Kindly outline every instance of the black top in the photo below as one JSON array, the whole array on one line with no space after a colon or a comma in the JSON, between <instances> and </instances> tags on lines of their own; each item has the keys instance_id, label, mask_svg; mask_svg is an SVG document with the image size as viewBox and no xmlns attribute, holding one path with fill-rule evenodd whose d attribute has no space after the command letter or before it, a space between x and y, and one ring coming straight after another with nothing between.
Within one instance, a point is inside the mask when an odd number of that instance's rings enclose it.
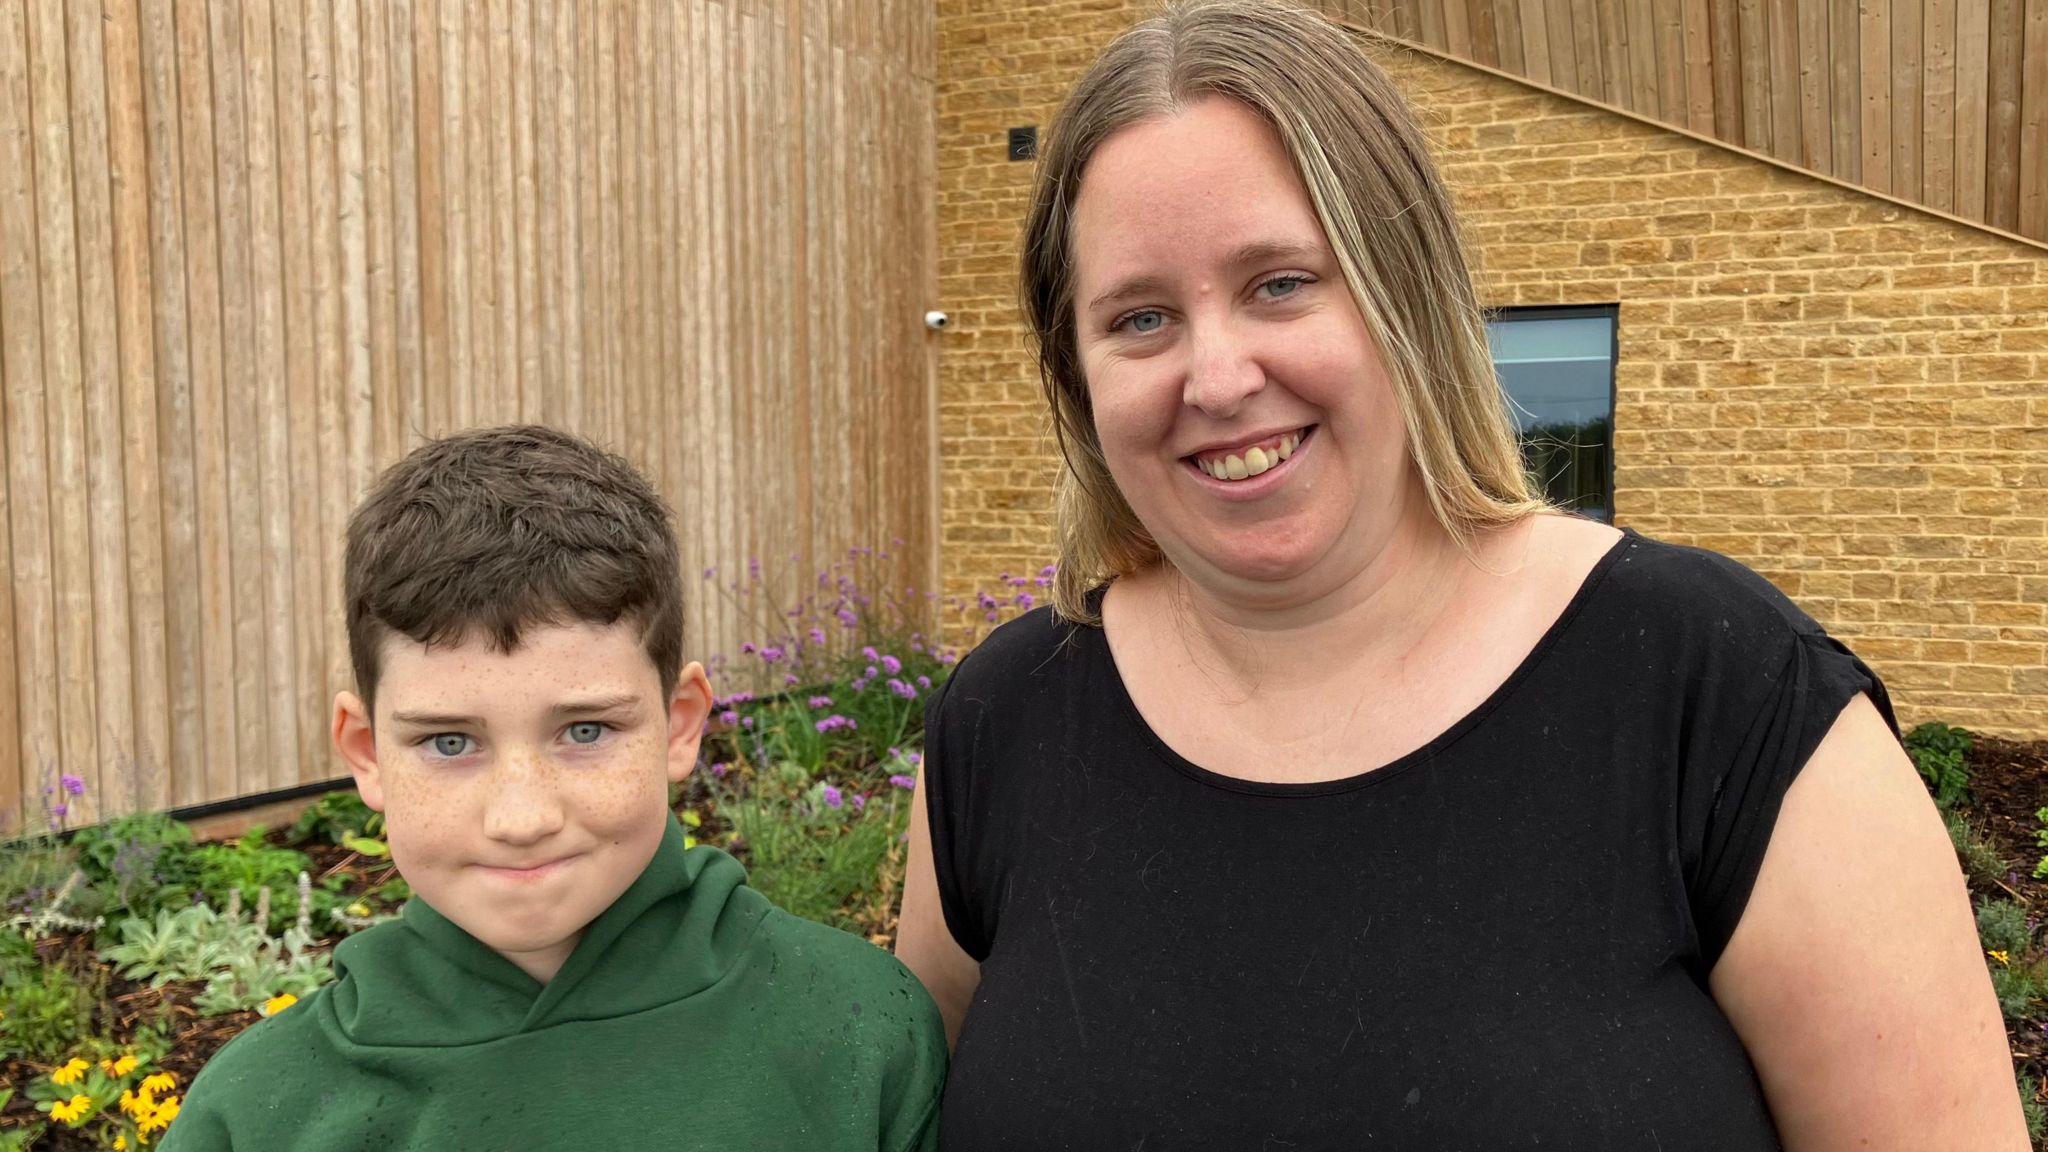
<instances>
[{"instance_id":1,"label":"black top","mask_svg":"<svg viewBox=\"0 0 2048 1152\"><path fill-rule=\"evenodd\" d=\"M1874 674L1766 582L1730 559L1628 535L1612 548L1515 673L1482 705L1417 752L1347 779L1311 784L1254 783L1208 772L1167 748L1136 712L1100 629L1064 624L1042 609L1002 627L967 657L928 707L926 778L939 893L951 934L982 970L946 1086L940 1138L949 1152L1007 1149L1522 1149L1745 1152L1779 1147L1750 1060L1706 988L1707 974L1738 923L1786 788L1850 698L1867 692L1890 719L1890 704Z\"/></svg>"}]
</instances>

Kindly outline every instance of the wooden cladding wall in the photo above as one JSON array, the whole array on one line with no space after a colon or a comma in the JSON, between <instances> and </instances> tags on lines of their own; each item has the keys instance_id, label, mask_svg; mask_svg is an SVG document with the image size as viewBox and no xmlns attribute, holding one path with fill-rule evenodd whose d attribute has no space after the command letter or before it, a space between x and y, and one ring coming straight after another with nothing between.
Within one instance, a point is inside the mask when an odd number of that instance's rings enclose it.
<instances>
[{"instance_id":1,"label":"wooden cladding wall","mask_svg":"<svg viewBox=\"0 0 2048 1152\"><path fill-rule=\"evenodd\" d=\"M901 582L932 583L935 455L929 346L920 319L935 289L933 9L913 0L624 0L566 5L534 0L0 0L0 383L0 589L0 781L0 829L42 820L43 789L79 777L70 819L226 799L339 775L326 741L331 695L349 682L339 600L338 547L347 511L376 471L426 436L473 424L537 420L593 434L650 471L678 511L693 654L725 649L753 626L694 576L764 557L787 584L851 547L900 539Z\"/></svg>"},{"instance_id":2,"label":"wooden cladding wall","mask_svg":"<svg viewBox=\"0 0 2048 1152\"><path fill-rule=\"evenodd\" d=\"M1319 0L1332 15L1444 53L1708 136L1859 186L2034 239L2048 241L2048 0Z\"/></svg>"}]
</instances>

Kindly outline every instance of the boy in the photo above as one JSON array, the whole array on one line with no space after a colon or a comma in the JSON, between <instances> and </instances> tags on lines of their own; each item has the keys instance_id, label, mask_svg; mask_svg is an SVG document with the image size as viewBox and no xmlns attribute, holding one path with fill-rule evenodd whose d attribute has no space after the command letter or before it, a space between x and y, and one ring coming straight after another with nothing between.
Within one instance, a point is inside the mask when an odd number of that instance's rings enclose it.
<instances>
[{"instance_id":1,"label":"boy","mask_svg":"<svg viewBox=\"0 0 2048 1152\"><path fill-rule=\"evenodd\" d=\"M700 663L683 664L677 548L663 501L626 462L545 427L472 430L423 446L386 472L349 521L344 577L348 636L358 691L337 696L332 735L367 804L383 813L393 861L417 894L399 919L354 935L335 950L337 981L237 1038L199 1075L161 1148L305 1152L381 1149L934 1149L946 1048L936 1008L909 971L863 940L783 913L745 885L740 865L713 847L686 848L667 791L693 768L712 695Z\"/></svg>"}]
</instances>

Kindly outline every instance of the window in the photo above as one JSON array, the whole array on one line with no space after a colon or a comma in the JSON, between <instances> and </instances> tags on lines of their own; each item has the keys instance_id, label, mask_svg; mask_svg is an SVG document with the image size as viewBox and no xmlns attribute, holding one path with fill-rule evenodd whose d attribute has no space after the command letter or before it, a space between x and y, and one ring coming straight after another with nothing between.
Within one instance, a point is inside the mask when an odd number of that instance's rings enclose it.
<instances>
[{"instance_id":1,"label":"window","mask_svg":"<svg viewBox=\"0 0 2048 1152\"><path fill-rule=\"evenodd\" d=\"M1617 306L1503 309L1488 317L1488 335L1493 359L1519 429L1526 468L1549 498L1560 506L1610 523L1613 515L1613 468L1612 435Z\"/></svg>"}]
</instances>

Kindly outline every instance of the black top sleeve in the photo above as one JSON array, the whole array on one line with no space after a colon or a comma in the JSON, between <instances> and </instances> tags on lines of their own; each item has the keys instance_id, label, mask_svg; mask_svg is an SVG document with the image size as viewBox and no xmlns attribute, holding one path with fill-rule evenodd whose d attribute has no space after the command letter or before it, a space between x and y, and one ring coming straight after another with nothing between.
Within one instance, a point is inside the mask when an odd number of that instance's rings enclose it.
<instances>
[{"instance_id":1,"label":"black top sleeve","mask_svg":"<svg viewBox=\"0 0 2048 1152\"><path fill-rule=\"evenodd\" d=\"M1874 673L1766 580L1731 560L1694 549L1673 549L1674 593L1693 602L1686 616L1698 643L1691 647L1690 682L1681 688L1684 716L1678 820L1682 865L1704 968L1710 971L1735 931L1759 873L1785 793L1849 702L1867 693L1896 732L1890 699Z\"/></svg>"},{"instance_id":2,"label":"black top sleeve","mask_svg":"<svg viewBox=\"0 0 2048 1152\"><path fill-rule=\"evenodd\" d=\"M979 964L988 956L990 934L977 909L980 902L970 896L974 889L965 881L968 865L967 847L973 842L968 801L972 793L971 759L967 754L974 744L974 713L979 711L979 702L972 699L952 700L953 691L967 673L970 653L926 700L925 713L924 781L929 835L942 913L954 941Z\"/></svg>"}]
</instances>

